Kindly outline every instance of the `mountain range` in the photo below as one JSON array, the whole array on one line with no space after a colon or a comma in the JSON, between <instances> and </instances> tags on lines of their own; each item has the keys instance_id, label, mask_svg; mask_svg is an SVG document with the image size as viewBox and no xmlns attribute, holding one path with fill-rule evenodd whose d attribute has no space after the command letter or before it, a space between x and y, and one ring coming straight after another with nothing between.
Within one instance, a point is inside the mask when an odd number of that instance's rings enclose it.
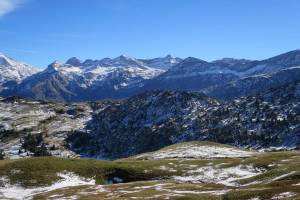
<instances>
[{"instance_id":1,"label":"mountain range","mask_svg":"<svg viewBox=\"0 0 300 200\"><path fill-rule=\"evenodd\" d=\"M298 80L300 76L300 50L295 50L267 59L258 61L254 60L227 58L209 62L196 58L190 57L183 59L169 55L165 57L149 59L139 59L123 55L113 59L109 58L105 58L98 60L94 60L90 59L83 61L75 57L68 59L65 63L56 61L52 63L45 69L41 71L37 70L31 66L14 60L0 53L0 95L5 96L17 96L28 97L36 99L60 101L72 102L85 101L92 101L104 99L120 99L129 97L149 90L168 89L183 91L203 92L209 96L224 100L229 100L237 97L253 95L271 88L283 85Z\"/></svg>"}]
</instances>

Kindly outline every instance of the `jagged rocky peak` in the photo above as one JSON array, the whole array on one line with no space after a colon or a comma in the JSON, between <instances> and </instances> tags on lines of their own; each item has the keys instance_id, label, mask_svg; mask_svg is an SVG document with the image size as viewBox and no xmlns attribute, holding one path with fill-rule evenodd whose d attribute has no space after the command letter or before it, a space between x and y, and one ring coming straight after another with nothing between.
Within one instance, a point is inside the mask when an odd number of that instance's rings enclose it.
<instances>
[{"instance_id":1,"label":"jagged rocky peak","mask_svg":"<svg viewBox=\"0 0 300 200\"><path fill-rule=\"evenodd\" d=\"M94 60L90 59L86 59L83 63L83 65L88 66L92 65L96 62Z\"/></svg>"},{"instance_id":2,"label":"jagged rocky peak","mask_svg":"<svg viewBox=\"0 0 300 200\"><path fill-rule=\"evenodd\" d=\"M20 63L15 60L9 57L3 53L0 52L0 65L5 66L11 66L19 64Z\"/></svg>"},{"instance_id":3,"label":"jagged rocky peak","mask_svg":"<svg viewBox=\"0 0 300 200\"><path fill-rule=\"evenodd\" d=\"M133 58L127 55L123 54L121 55L114 59L126 60L130 60L133 59Z\"/></svg>"},{"instance_id":4,"label":"jagged rocky peak","mask_svg":"<svg viewBox=\"0 0 300 200\"><path fill-rule=\"evenodd\" d=\"M163 70L167 70L171 68L177 64L182 61L182 59L171 55L170 54L164 57L160 57L149 59L140 59L138 60L153 68L155 68Z\"/></svg>"},{"instance_id":5,"label":"jagged rocky peak","mask_svg":"<svg viewBox=\"0 0 300 200\"><path fill-rule=\"evenodd\" d=\"M60 67L61 68L64 64L56 60L49 65L48 66L47 70L54 71L58 71Z\"/></svg>"},{"instance_id":6,"label":"jagged rocky peak","mask_svg":"<svg viewBox=\"0 0 300 200\"><path fill-rule=\"evenodd\" d=\"M191 70L195 68L195 70L199 68L199 69L204 67L205 66L209 65L210 63L207 62L203 60L193 57L189 57L183 60L183 61L176 65L171 70L171 71L175 70L174 71L185 69L186 71L187 69Z\"/></svg>"},{"instance_id":7,"label":"jagged rocky peak","mask_svg":"<svg viewBox=\"0 0 300 200\"><path fill-rule=\"evenodd\" d=\"M124 54L121 55L117 57L112 60L114 62L126 63L126 65L129 61L129 63L132 62L137 62L139 61L135 58L130 56L128 56Z\"/></svg>"},{"instance_id":8,"label":"jagged rocky peak","mask_svg":"<svg viewBox=\"0 0 300 200\"><path fill-rule=\"evenodd\" d=\"M0 65L6 65L8 63L7 58L4 54L0 52Z\"/></svg>"},{"instance_id":9,"label":"jagged rocky peak","mask_svg":"<svg viewBox=\"0 0 300 200\"><path fill-rule=\"evenodd\" d=\"M164 59L171 62L174 61L182 60L179 58L174 56L174 55L169 54L165 56Z\"/></svg>"},{"instance_id":10,"label":"jagged rocky peak","mask_svg":"<svg viewBox=\"0 0 300 200\"><path fill-rule=\"evenodd\" d=\"M109 65L116 66L128 66L142 68L146 69L146 64L137 59L133 57L129 56L122 54L124 55L120 55L120 56L113 59L109 62L108 63Z\"/></svg>"},{"instance_id":11,"label":"jagged rocky peak","mask_svg":"<svg viewBox=\"0 0 300 200\"><path fill-rule=\"evenodd\" d=\"M88 59L81 63L84 66L98 66L107 67L114 66L112 67L129 66L140 66L144 65L143 63L136 59L136 58L124 55L121 55L117 57L112 59L107 57L100 60L96 60Z\"/></svg>"},{"instance_id":12,"label":"jagged rocky peak","mask_svg":"<svg viewBox=\"0 0 300 200\"><path fill-rule=\"evenodd\" d=\"M25 78L34 74L38 72L38 70L29 65L11 58L7 56L3 53L0 53L0 85L6 82L12 81L15 82L19 82Z\"/></svg>"},{"instance_id":13,"label":"jagged rocky peak","mask_svg":"<svg viewBox=\"0 0 300 200\"><path fill-rule=\"evenodd\" d=\"M170 54L168 54L165 58L169 59L173 59L176 58L176 57Z\"/></svg>"},{"instance_id":14,"label":"jagged rocky peak","mask_svg":"<svg viewBox=\"0 0 300 200\"><path fill-rule=\"evenodd\" d=\"M172 66L173 65L177 64L182 61L182 59L178 57L176 57L170 54L169 54L164 58L165 64L168 63Z\"/></svg>"},{"instance_id":15,"label":"jagged rocky peak","mask_svg":"<svg viewBox=\"0 0 300 200\"><path fill-rule=\"evenodd\" d=\"M66 65L67 64L74 66L81 66L82 65L82 61L76 57L73 57L69 59L66 61Z\"/></svg>"}]
</instances>

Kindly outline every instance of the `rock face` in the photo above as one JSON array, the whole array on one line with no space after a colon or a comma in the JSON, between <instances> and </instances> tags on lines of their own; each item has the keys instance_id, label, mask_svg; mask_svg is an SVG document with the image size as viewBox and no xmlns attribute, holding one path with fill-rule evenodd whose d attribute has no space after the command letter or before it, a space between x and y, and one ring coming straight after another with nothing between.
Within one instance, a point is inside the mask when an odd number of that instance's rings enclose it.
<instances>
[{"instance_id":1,"label":"rock face","mask_svg":"<svg viewBox=\"0 0 300 200\"><path fill-rule=\"evenodd\" d=\"M29 65L15 60L1 53L0 54L0 91L4 89L12 87L20 82L27 77L32 75L38 72L39 71Z\"/></svg>"},{"instance_id":2,"label":"rock face","mask_svg":"<svg viewBox=\"0 0 300 200\"><path fill-rule=\"evenodd\" d=\"M155 150L167 145L184 141L197 140L208 140L231 145L255 148L268 148L272 147L283 148L294 148L298 147L300 143L299 126L300 121L299 86L299 82L295 82L269 91L255 96L247 97L243 97L230 102L222 103L201 94L175 91L163 91L149 92L124 100L113 103L103 109L98 111L89 122L86 128L86 132L77 133L74 137L69 138L74 151L88 157L107 158L119 158ZM82 138L85 138L85 143L82 143Z\"/></svg>"}]
</instances>

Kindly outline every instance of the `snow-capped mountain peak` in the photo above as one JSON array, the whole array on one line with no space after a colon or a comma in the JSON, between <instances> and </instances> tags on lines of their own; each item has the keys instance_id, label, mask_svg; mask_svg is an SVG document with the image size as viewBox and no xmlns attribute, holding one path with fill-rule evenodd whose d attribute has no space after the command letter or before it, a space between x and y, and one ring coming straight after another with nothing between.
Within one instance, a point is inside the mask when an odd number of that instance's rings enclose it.
<instances>
[{"instance_id":1,"label":"snow-capped mountain peak","mask_svg":"<svg viewBox=\"0 0 300 200\"><path fill-rule=\"evenodd\" d=\"M38 72L38 70L29 65L22 62L20 62L11 58L7 56L3 53L0 53L0 91L4 88L5 88L4 84L12 81L16 83L17 83L29 76L30 76Z\"/></svg>"},{"instance_id":2,"label":"snow-capped mountain peak","mask_svg":"<svg viewBox=\"0 0 300 200\"><path fill-rule=\"evenodd\" d=\"M180 59L179 59L176 57L172 55L168 54L165 58L165 61L169 62L168 61L172 64L177 64L182 60Z\"/></svg>"},{"instance_id":3,"label":"snow-capped mountain peak","mask_svg":"<svg viewBox=\"0 0 300 200\"><path fill-rule=\"evenodd\" d=\"M134 60L136 59L125 54L123 54L114 59L128 60Z\"/></svg>"},{"instance_id":4,"label":"snow-capped mountain peak","mask_svg":"<svg viewBox=\"0 0 300 200\"><path fill-rule=\"evenodd\" d=\"M21 63L19 62L18 62L7 56L3 53L0 52L0 65L3 66L7 66L5 67L16 65Z\"/></svg>"},{"instance_id":5,"label":"snow-capped mountain peak","mask_svg":"<svg viewBox=\"0 0 300 200\"><path fill-rule=\"evenodd\" d=\"M128 56L124 54L123 54L111 60L118 61L133 61L134 60L135 62L136 59L132 57Z\"/></svg>"},{"instance_id":6,"label":"snow-capped mountain peak","mask_svg":"<svg viewBox=\"0 0 300 200\"><path fill-rule=\"evenodd\" d=\"M170 54L164 57L155 58L151 59L140 59L140 61L153 68L155 68L163 70L167 70L171 68L182 61L182 59L171 55Z\"/></svg>"},{"instance_id":7,"label":"snow-capped mountain peak","mask_svg":"<svg viewBox=\"0 0 300 200\"><path fill-rule=\"evenodd\" d=\"M55 61L49 65L47 69L44 71L48 73L53 73L60 72L66 74L71 74L73 73L80 74L82 71L79 67L68 64L65 64L61 62L56 60L57 61Z\"/></svg>"},{"instance_id":8,"label":"snow-capped mountain peak","mask_svg":"<svg viewBox=\"0 0 300 200\"><path fill-rule=\"evenodd\" d=\"M55 61L48 66L44 71L33 76L29 79L24 80L13 92L19 95L42 99L63 100L74 101L107 98L114 98L119 94L116 92L126 88L131 88L139 86L145 80L150 79L164 72L163 70L152 68L148 66L144 63L134 58L122 55L114 59L106 58L99 60L95 60L89 59L82 62L76 57L71 58L64 63L57 61ZM80 93L80 97L76 95Z\"/></svg>"},{"instance_id":9,"label":"snow-capped mountain peak","mask_svg":"<svg viewBox=\"0 0 300 200\"><path fill-rule=\"evenodd\" d=\"M168 54L165 58L169 59L173 59L176 58L176 57L170 54Z\"/></svg>"},{"instance_id":10,"label":"snow-capped mountain peak","mask_svg":"<svg viewBox=\"0 0 300 200\"><path fill-rule=\"evenodd\" d=\"M60 62L56 60L53 62L49 65L48 64L48 69L51 70L58 71L59 69L63 64Z\"/></svg>"}]
</instances>

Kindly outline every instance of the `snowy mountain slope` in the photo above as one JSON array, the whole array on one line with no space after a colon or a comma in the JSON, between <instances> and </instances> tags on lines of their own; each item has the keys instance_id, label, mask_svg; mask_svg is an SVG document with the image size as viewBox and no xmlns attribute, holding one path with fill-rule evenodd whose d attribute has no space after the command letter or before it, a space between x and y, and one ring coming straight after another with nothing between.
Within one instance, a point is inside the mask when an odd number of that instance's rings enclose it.
<instances>
[{"instance_id":1,"label":"snowy mountain slope","mask_svg":"<svg viewBox=\"0 0 300 200\"><path fill-rule=\"evenodd\" d=\"M300 144L299 125L300 121L299 86L299 82L294 82L255 96L245 97L239 98L233 101L221 103L213 99L199 94L175 91L160 91L144 93L112 104L95 114L87 126L87 131L83 133L78 133L69 139L72 149L76 152L84 156L102 158L113 158L124 157L145 152L156 150L164 146L184 141L197 140L205 140L214 141L220 143L253 148L268 148L272 147L281 148L297 148ZM84 145L77 139L82 137L86 139Z\"/></svg>"},{"instance_id":2,"label":"snowy mountain slope","mask_svg":"<svg viewBox=\"0 0 300 200\"><path fill-rule=\"evenodd\" d=\"M247 77L256 76L264 77L267 75L287 69L291 67L295 67L300 65L300 50L297 50L289 52L264 60L258 61L254 61L242 59L225 58L217 61L209 62L195 58L189 57L162 74L148 81L145 81L144 85L140 90L140 91L152 89L172 89L194 91L202 91L207 92L210 88L219 87L221 92L223 85L229 84L234 81L244 82L242 80L254 81L253 84L255 84L256 79L246 79ZM284 73L278 73L276 78L285 80ZM241 89L246 91L249 88L241 86ZM269 81L269 85L275 87L279 85L277 84L272 85ZM257 88L257 92L263 91ZM232 96L234 96L235 92L231 92ZM238 92L236 96L241 96ZM216 95L214 96L223 97L220 95ZM277 80L277 83L282 82ZM281 81L285 84L287 82ZM261 89L265 89L262 86Z\"/></svg>"},{"instance_id":3,"label":"snowy mountain slope","mask_svg":"<svg viewBox=\"0 0 300 200\"><path fill-rule=\"evenodd\" d=\"M218 86L215 88L209 88L204 92L209 95L214 96L218 98L225 99L232 99L237 97L254 95L257 93L268 90L268 89L276 87L299 80L300 80L300 67L291 67L289 68L283 69L272 73L255 75L239 79L228 83L223 85Z\"/></svg>"},{"instance_id":4,"label":"snowy mountain slope","mask_svg":"<svg viewBox=\"0 0 300 200\"><path fill-rule=\"evenodd\" d=\"M22 62L17 61L1 53L0 54L0 91L5 88L20 82L22 80L29 76L30 76L38 72L38 70L29 65Z\"/></svg>"},{"instance_id":5,"label":"snowy mountain slope","mask_svg":"<svg viewBox=\"0 0 300 200\"><path fill-rule=\"evenodd\" d=\"M126 98L146 91L160 89L169 89L189 91L199 91L223 99L252 95L270 88L279 86L298 79L298 71L297 67L300 66L300 50L295 50L267 59L259 61L242 59L226 58L210 62L191 57L187 58L183 60L169 55L161 58L147 59L138 59L122 55L114 59L106 58L95 60L90 59L83 61L75 57L71 58L65 63L55 62L42 72L29 76L28 73L24 75L20 74L16 68L10 72L3 72L3 77L7 76L16 78L18 84L13 81L8 81L2 87L0 94L5 96L16 95L40 99L47 99L61 101L83 101L105 99L115 99ZM2 63L12 63L13 61L2 59Z\"/></svg>"},{"instance_id":6,"label":"snowy mountain slope","mask_svg":"<svg viewBox=\"0 0 300 200\"><path fill-rule=\"evenodd\" d=\"M157 58L149 59L141 59L139 60L145 63L149 66L155 68L165 70L167 70L171 68L182 61L182 59L177 57L175 57L171 55L167 55L166 57Z\"/></svg>"},{"instance_id":7,"label":"snowy mountain slope","mask_svg":"<svg viewBox=\"0 0 300 200\"><path fill-rule=\"evenodd\" d=\"M156 150L175 143L194 140L201 141L205 140L242 147L261 149L268 148L291 149L299 147L300 143L300 102L300 82L296 81L250 97L243 97L227 102L220 102L214 99L198 93L174 91L150 91L127 99L110 101L103 101L96 103L86 103L68 104L26 100L18 98L2 98L0 104L0 135L1 139L0 148L10 155L17 155L20 148L20 139L24 138L27 133L35 134L40 133L46 133L46 138L50 145L55 141L59 141L60 147L67 143L68 152L75 152L85 157L92 157L110 159L130 156ZM194 151L205 153L202 148ZM184 152L184 148L178 151Z\"/></svg>"},{"instance_id":8,"label":"snowy mountain slope","mask_svg":"<svg viewBox=\"0 0 300 200\"><path fill-rule=\"evenodd\" d=\"M232 74L237 76L242 77L258 74L262 74L271 73L284 69L291 67L300 66L300 50L295 50L267 59L259 61L253 60L255 61L243 59L225 58L211 62L207 62L203 60L191 57L185 59L181 62L165 73L159 77L169 79L185 76L183 77L191 77L199 75L220 74Z\"/></svg>"},{"instance_id":9,"label":"snowy mountain slope","mask_svg":"<svg viewBox=\"0 0 300 200\"><path fill-rule=\"evenodd\" d=\"M223 83L223 84L233 80L239 79L237 75L233 73L219 73L214 67L213 71L209 71L212 64L208 62L195 58L190 57L187 58L164 73L152 79L145 81L143 87L140 88L140 91L146 90L161 89L171 89L191 91L198 91L205 88L209 86Z\"/></svg>"},{"instance_id":10,"label":"snowy mountain slope","mask_svg":"<svg viewBox=\"0 0 300 200\"><path fill-rule=\"evenodd\" d=\"M20 84L10 90L5 91L2 93L6 96L15 95L34 98L39 99L49 99L59 101L71 101L76 98L83 90L81 86L85 81L81 76L81 75L77 73L79 69L75 67L69 65L63 66L63 64L55 62L48 66L45 70L27 78L23 80Z\"/></svg>"},{"instance_id":11,"label":"snowy mountain slope","mask_svg":"<svg viewBox=\"0 0 300 200\"><path fill-rule=\"evenodd\" d=\"M259 65L265 65L265 69L263 70L257 71L256 74L261 73L270 73L284 69L291 67L300 66L300 50L296 50L292 51L285 53L279 55L265 60L260 61Z\"/></svg>"},{"instance_id":12,"label":"snowy mountain slope","mask_svg":"<svg viewBox=\"0 0 300 200\"><path fill-rule=\"evenodd\" d=\"M93 156L103 158L124 157L151 150L155 150L164 146L177 142L181 140L178 134L182 132L182 138L190 133L188 129L189 125L192 124L197 115L204 112L209 107L217 106L219 102L200 94L182 92L166 91L156 91L152 92L147 92L119 102L113 103L103 110L94 115L93 119L88 124L87 129L92 135L87 135L88 144L81 144L80 134L69 139L73 143L74 150L88 156ZM76 147L80 147L78 150Z\"/></svg>"},{"instance_id":13,"label":"snowy mountain slope","mask_svg":"<svg viewBox=\"0 0 300 200\"><path fill-rule=\"evenodd\" d=\"M129 88L134 85L138 85L141 81L152 78L163 72L162 70L149 67L143 63L134 58L122 56L113 59L91 60L87 60L83 62L76 58L69 59L65 64L63 63L55 62L49 65L47 69L26 79L16 87L3 93L5 95L17 95L41 99L46 99L62 101L77 101L94 100L108 98L119 98L126 95L121 91L124 88Z\"/></svg>"}]
</instances>

